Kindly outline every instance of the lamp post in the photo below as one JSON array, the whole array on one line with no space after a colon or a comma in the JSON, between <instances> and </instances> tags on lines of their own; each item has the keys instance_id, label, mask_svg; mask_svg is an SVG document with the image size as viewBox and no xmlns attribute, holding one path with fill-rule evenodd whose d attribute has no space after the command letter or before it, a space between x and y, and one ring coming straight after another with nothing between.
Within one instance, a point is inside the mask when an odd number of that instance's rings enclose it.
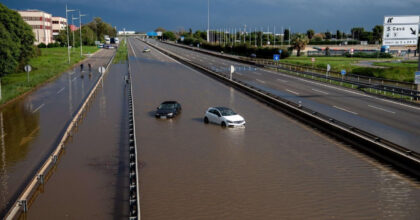
<instances>
[{"instance_id":1,"label":"lamp post","mask_svg":"<svg viewBox=\"0 0 420 220\"><path fill-rule=\"evenodd\" d=\"M209 34L210 28L210 22L209 18L210 20L210 14L209 16L210 10L209 11L210 4L210 0L208 0L208 17L207 32L207 42L211 41L210 40L210 32Z\"/></svg>"},{"instance_id":2,"label":"lamp post","mask_svg":"<svg viewBox=\"0 0 420 220\"><path fill-rule=\"evenodd\" d=\"M81 13L80 9L79 11L79 21L80 37L80 52L81 54L79 55L83 56L82 47L83 44L82 39L82 28L81 17L86 16L88 15L82 14Z\"/></svg>"},{"instance_id":3,"label":"lamp post","mask_svg":"<svg viewBox=\"0 0 420 220\"><path fill-rule=\"evenodd\" d=\"M68 62L70 65L70 51L69 36L69 27L68 16L68 12L71 12L76 10L72 10L67 8L67 3L66 5L66 19L67 25L66 23L67 29L67 39L68 55Z\"/></svg>"}]
</instances>

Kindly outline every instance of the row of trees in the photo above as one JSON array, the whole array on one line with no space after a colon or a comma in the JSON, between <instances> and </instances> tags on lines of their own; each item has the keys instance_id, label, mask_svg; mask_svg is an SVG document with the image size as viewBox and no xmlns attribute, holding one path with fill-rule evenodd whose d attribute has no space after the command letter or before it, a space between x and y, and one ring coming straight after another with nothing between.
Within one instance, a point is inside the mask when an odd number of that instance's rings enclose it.
<instances>
[{"instance_id":1,"label":"row of trees","mask_svg":"<svg viewBox=\"0 0 420 220\"><path fill-rule=\"evenodd\" d=\"M27 62L34 54L35 49L33 45L35 38L31 28L22 18L16 11L8 9L7 7L0 3L0 76L7 74L12 73L19 69L23 69L23 67Z\"/></svg>"},{"instance_id":2,"label":"row of trees","mask_svg":"<svg viewBox=\"0 0 420 220\"><path fill-rule=\"evenodd\" d=\"M371 30L373 31L365 31L363 27L355 27L351 29L351 33L347 34L338 30L334 33L333 33L329 31L325 32L317 33L312 29L307 30L306 34L309 39L309 40L313 41L318 42L325 40L337 39L338 40L351 38L352 39L360 41L368 41L368 43L382 42L383 29L383 25L377 25ZM285 33L286 35L286 30Z\"/></svg>"},{"instance_id":3,"label":"row of trees","mask_svg":"<svg viewBox=\"0 0 420 220\"><path fill-rule=\"evenodd\" d=\"M116 29L109 24L105 22L100 18L96 17L89 23L82 26L82 39L83 45L95 45L95 41L104 41L104 35L107 35L111 37L115 37L117 33ZM70 31L69 35L70 41L70 45L73 46L73 42L76 47L80 46L80 30L75 30L74 34ZM56 42L60 44L60 46L67 46L67 30L62 30L56 38ZM73 34L74 35L74 42L73 39Z\"/></svg>"}]
</instances>

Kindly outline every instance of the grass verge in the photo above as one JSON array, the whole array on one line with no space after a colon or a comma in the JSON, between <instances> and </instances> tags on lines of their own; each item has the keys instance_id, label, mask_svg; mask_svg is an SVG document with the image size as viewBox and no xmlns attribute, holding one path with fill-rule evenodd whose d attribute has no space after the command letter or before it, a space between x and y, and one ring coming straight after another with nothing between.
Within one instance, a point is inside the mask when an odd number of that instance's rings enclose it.
<instances>
[{"instance_id":1,"label":"grass verge","mask_svg":"<svg viewBox=\"0 0 420 220\"><path fill-rule=\"evenodd\" d=\"M127 45L124 39L123 39L119 45L115 56L113 62L114 64L123 63L123 64L128 60L128 56Z\"/></svg>"},{"instance_id":2,"label":"grass verge","mask_svg":"<svg viewBox=\"0 0 420 220\"><path fill-rule=\"evenodd\" d=\"M73 65L84 59L85 56L80 57L80 51L77 47L71 50L71 62L69 65L68 61L67 48L41 48L41 56L35 57L30 60L28 64L32 66L32 70L29 74L29 83L28 81L26 72L20 72L7 75L1 78L2 99L0 101L0 105L5 103L27 92L41 84L69 69ZM98 50L98 48L94 46L84 46L83 50L85 54L89 54Z\"/></svg>"},{"instance_id":3,"label":"grass verge","mask_svg":"<svg viewBox=\"0 0 420 220\"><path fill-rule=\"evenodd\" d=\"M417 62L412 61L394 62L389 61L396 61L396 58L390 59L380 59L380 62L374 62L379 60L378 59L372 58L358 58L336 57L315 57L316 62L315 60L314 64L311 60L311 57L295 57L295 56L279 61L282 63L298 65L308 67L314 67L322 69L326 69L328 63L330 65L333 71L337 71L339 72L344 69L350 73L366 76L375 77L406 82L414 82L414 73L417 68ZM372 65L377 66L388 67L383 69L367 67L363 67L354 65L361 61L365 61L372 62Z\"/></svg>"}]
</instances>

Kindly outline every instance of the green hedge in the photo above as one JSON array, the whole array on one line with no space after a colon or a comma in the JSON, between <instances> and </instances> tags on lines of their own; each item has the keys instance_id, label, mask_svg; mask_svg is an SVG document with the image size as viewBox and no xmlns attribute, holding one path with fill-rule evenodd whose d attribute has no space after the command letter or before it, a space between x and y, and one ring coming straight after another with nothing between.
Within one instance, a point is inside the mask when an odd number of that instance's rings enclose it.
<instances>
[{"instance_id":1,"label":"green hedge","mask_svg":"<svg viewBox=\"0 0 420 220\"><path fill-rule=\"evenodd\" d=\"M248 44L225 45L217 44L210 44L204 41L189 37L186 37L183 42L179 41L180 43L191 46L197 46L198 43L201 49L202 48L214 51L227 53L237 55L249 57L253 54L255 54L257 58L261 58L272 59L274 54L278 54L278 49L282 49L283 51L281 55L281 60L290 56L292 52L292 48L282 47L275 48L265 47L255 47Z\"/></svg>"},{"instance_id":2,"label":"green hedge","mask_svg":"<svg viewBox=\"0 0 420 220\"><path fill-rule=\"evenodd\" d=\"M352 57L369 58L391 58L393 57L392 54L380 52L369 53L357 52L352 55L349 53L345 53L344 56L348 57Z\"/></svg>"}]
</instances>

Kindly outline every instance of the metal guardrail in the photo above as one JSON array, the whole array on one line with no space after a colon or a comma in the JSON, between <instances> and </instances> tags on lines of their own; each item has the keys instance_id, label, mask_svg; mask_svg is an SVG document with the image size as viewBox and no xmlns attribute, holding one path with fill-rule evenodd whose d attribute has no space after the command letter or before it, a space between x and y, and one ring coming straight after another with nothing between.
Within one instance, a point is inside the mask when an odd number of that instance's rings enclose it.
<instances>
[{"instance_id":1,"label":"metal guardrail","mask_svg":"<svg viewBox=\"0 0 420 220\"><path fill-rule=\"evenodd\" d=\"M215 72L208 68L192 62L162 48L149 44L149 45L174 58L197 69L207 73L225 83L232 85L237 88L242 90L254 97L267 103L268 104L277 106L279 110L291 115L303 121L308 122L313 126L321 129L348 142L353 143L357 140L361 142L360 148L383 159L408 172L418 178L420 177L420 154L416 152L375 135L315 111L304 106L300 103L295 103L276 95L235 79L230 79L228 75Z\"/></svg>"},{"instance_id":2,"label":"metal guardrail","mask_svg":"<svg viewBox=\"0 0 420 220\"><path fill-rule=\"evenodd\" d=\"M135 123L133 99L132 84L131 67L128 59L128 81L129 85L128 90L129 123L129 198L129 205L130 209L129 218L131 220L140 220L141 218L140 200L139 187L139 182L138 159L138 150L136 140L136 127Z\"/></svg>"},{"instance_id":3,"label":"metal guardrail","mask_svg":"<svg viewBox=\"0 0 420 220\"><path fill-rule=\"evenodd\" d=\"M72 130L77 127L79 122L83 119L83 114L86 112L89 102L91 102L100 84L103 80L104 75L108 71L111 64L115 56L115 53L110 59L108 63L106 68L106 72L100 76L88 95L81 104L78 111L68 123L63 134L58 138L58 143L55 149L47 159L36 173L24 190L20 195L17 200L12 207L8 212L4 218L7 220L17 219L22 212L25 213L27 212L31 202L33 202L35 193L38 187L44 184L46 179L49 173L54 167L56 165L61 154L64 149L64 145L68 138L72 136Z\"/></svg>"}]
</instances>

